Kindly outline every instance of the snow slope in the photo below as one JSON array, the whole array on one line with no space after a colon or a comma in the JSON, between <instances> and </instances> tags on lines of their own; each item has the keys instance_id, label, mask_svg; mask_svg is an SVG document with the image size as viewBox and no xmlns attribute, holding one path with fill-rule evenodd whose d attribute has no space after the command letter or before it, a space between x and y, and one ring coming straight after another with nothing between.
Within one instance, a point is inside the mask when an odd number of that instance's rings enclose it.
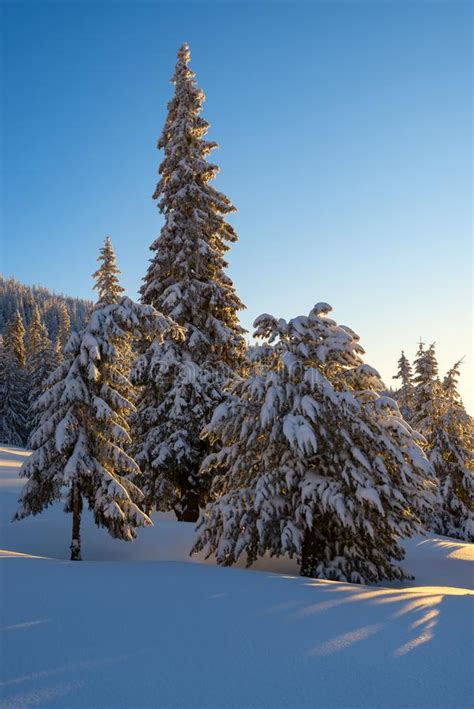
<instances>
[{"instance_id":1,"label":"snow slope","mask_svg":"<svg viewBox=\"0 0 474 709\"><path fill-rule=\"evenodd\" d=\"M110 539L104 530L96 530L88 519L84 526L83 553L89 561L78 563L67 562L70 517L57 508L30 520L10 524L19 488L17 470L26 452L0 446L0 547L5 549L0 558L1 613L1 706L112 707L272 708L287 707L470 707L473 703L473 546L436 536L409 541L405 565L418 576L414 582L387 588L358 586L298 578L291 560L262 560L259 573L189 562L188 551L193 539L193 526L160 518L153 529L144 529L133 545Z\"/></svg>"}]
</instances>

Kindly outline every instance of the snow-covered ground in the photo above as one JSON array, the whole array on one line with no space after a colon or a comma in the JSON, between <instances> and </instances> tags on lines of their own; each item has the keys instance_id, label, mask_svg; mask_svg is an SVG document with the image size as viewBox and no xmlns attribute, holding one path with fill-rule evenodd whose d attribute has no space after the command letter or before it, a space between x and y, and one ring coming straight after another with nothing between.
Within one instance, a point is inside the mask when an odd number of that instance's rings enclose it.
<instances>
[{"instance_id":1,"label":"snow-covered ground","mask_svg":"<svg viewBox=\"0 0 474 709\"><path fill-rule=\"evenodd\" d=\"M27 452L0 446L0 549L1 628L0 650L2 670L0 707L40 706L75 707L159 707L222 708L279 707L438 707L467 708L473 706L474 617L473 546L434 536L408 541L405 566L417 576L414 582L376 588L298 578L295 564L289 560L262 560L256 567L259 571L219 568L187 555L194 536L193 527L162 516L132 544L116 541L84 519L83 553L88 562L67 562L71 518L56 507L36 518L10 524L20 487L18 469Z\"/></svg>"}]
</instances>

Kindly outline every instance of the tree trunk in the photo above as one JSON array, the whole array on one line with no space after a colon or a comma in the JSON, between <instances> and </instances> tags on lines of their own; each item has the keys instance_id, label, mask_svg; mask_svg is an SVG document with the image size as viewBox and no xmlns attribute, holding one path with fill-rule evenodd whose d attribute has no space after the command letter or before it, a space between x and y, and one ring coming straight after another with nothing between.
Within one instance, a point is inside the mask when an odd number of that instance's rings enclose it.
<instances>
[{"instance_id":1,"label":"tree trunk","mask_svg":"<svg viewBox=\"0 0 474 709\"><path fill-rule=\"evenodd\" d=\"M319 560L318 547L313 530L306 529L302 547L300 569L300 576L313 577L315 576L317 564Z\"/></svg>"},{"instance_id":2,"label":"tree trunk","mask_svg":"<svg viewBox=\"0 0 474 709\"><path fill-rule=\"evenodd\" d=\"M77 486L74 486L72 494L72 513L73 517L72 526L72 539L70 548L71 550L71 560L81 560L80 528L82 508L82 498Z\"/></svg>"},{"instance_id":3,"label":"tree trunk","mask_svg":"<svg viewBox=\"0 0 474 709\"><path fill-rule=\"evenodd\" d=\"M199 519L199 496L195 490L191 488L184 491L181 496L179 505L176 506L174 510L178 521L195 522Z\"/></svg>"}]
</instances>

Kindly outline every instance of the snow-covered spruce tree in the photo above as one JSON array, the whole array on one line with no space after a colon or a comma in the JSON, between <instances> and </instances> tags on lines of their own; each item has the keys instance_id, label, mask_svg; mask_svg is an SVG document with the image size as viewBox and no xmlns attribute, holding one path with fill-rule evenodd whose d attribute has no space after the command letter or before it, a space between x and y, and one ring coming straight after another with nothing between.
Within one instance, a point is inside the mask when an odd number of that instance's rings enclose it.
<instances>
[{"instance_id":1,"label":"snow-covered spruce tree","mask_svg":"<svg viewBox=\"0 0 474 709\"><path fill-rule=\"evenodd\" d=\"M35 354L51 344L46 326L45 326L38 307L35 303L32 303L32 311L30 323L28 327L26 342L27 340L26 358L27 362Z\"/></svg>"},{"instance_id":2,"label":"snow-covered spruce tree","mask_svg":"<svg viewBox=\"0 0 474 709\"><path fill-rule=\"evenodd\" d=\"M14 347L15 343L13 338L0 338L0 442L8 445L23 446L26 441L27 431L26 421L28 390L25 370L19 364Z\"/></svg>"},{"instance_id":3,"label":"snow-covered spruce tree","mask_svg":"<svg viewBox=\"0 0 474 709\"><path fill-rule=\"evenodd\" d=\"M436 509L432 524L433 530L444 535L474 542L474 422L464 409L457 387L461 362L457 362L447 373L442 383L441 390L438 394L438 403L435 409L438 413L432 423L431 429L427 431L429 448L429 456L440 484L440 502Z\"/></svg>"},{"instance_id":4,"label":"snow-covered spruce tree","mask_svg":"<svg viewBox=\"0 0 474 709\"><path fill-rule=\"evenodd\" d=\"M255 321L256 335L266 341L257 353L258 367L248 378L234 384L231 397L217 408L203 435L223 446L204 461L203 472L215 470L212 492L214 499L207 507L198 527L198 537L193 552L215 553L218 562L230 566L245 551L249 565L266 552L275 555L287 554L298 557L301 575L352 582L376 582L383 579L406 578L407 574L392 561L402 560L404 553L397 540L421 530L420 517L426 515L434 501L432 468L419 445L421 438L402 418L395 401L378 393L384 388L376 371L362 361L363 350L356 335L347 327L339 326L327 316L331 306L320 302L307 317L297 317L287 322L265 314Z\"/></svg>"},{"instance_id":5,"label":"snow-covered spruce tree","mask_svg":"<svg viewBox=\"0 0 474 709\"><path fill-rule=\"evenodd\" d=\"M424 344L420 341L414 364L415 374L413 378L414 386L412 412L409 420L411 425L424 436L429 439L433 429L434 423L441 413L443 395L441 383L438 376L438 363L436 357L435 346L433 342L426 350Z\"/></svg>"},{"instance_id":6,"label":"snow-covered spruce tree","mask_svg":"<svg viewBox=\"0 0 474 709\"><path fill-rule=\"evenodd\" d=\"M39 415L36 409L35 405L43 390L45 381L57 364L57 359L54 347L49 338L47 329L43 321L38 307L34 303L32 313L32 318L29 325L27 333L27 351L26 368L28 376L29 393L28 396L28 427L30 432L34 430L39 420ZM29 438L27 446L31 445Z\"/></svg>"},{"instance_id":7,"label":"snow-covered spruce tree","mask_svg":"<svg viewBox=\"0 0 474 709\"><path fill-rule=\"evenodd\" d=\"M17 310L13 319L7 328L6 340L8 340L9 345L14 354L19 366L23 368L26 363L26 356L25 337L26 331L24 325L23 319L19 311Z\"/></svg>"},{"instance_id":8,"label":"snow-covered spruce tree","mask_svg":"<svg viewBox=\"0 0 474 709\"><path fill-rule=\"evenodd\" d=\"M135 483L140 477L139 466L126 452L130 439L127 419L135 408L131 402L132 386L123 367L122 347L128 336L147 332L156 342L174 324L150 306L135 303L123 296L117 303L98 303L91 314L88 324L80 334L73 333L64 350L64 361L51 375L45 385L45 391L35 405L41 419L31 438L33 453L21 468L21 475L29 478L23 490L16 519L39 513L66 494L65 511L72 512L71 560L81 559L80 526L83 501L87 502L97 525L105 527L112 536L126 540L134 539L136 527L152 524L142 508L143 494Z\"/></svg>"},{"instance_id":9,"label":"snow-covered spruce tree","mask_svg":"<svg viewBox=\"0 0 474 709\"><path fill-rule=\"evenodd\" d=\"M409 420L411 413L413 401L413 379L412 368L410 362L402 350L398 363L398 369L397 374L392 378L400 380L400 387L395 394L394 398L395 398L400 407L401 412L406 419Z\"/></svg>"},{"instance_id":10,"label":"snow-covered spruce tree","mask_svg":"<svg viewBox=\"0 0 474 709\"><path fill-rule=\"evenodd\" d=\"M58 330L56 340L56 348L60 353L69 339L71 332L71 322L68 310L64 302L60 302L58 305Z\"/></svg>"},{"instance_id":11,"label":"snow-covered spruce tree","mask_svg":"<svg viewBox=\"0 0 474 709\"><path fill-rule=\"evenodd\" d=\"M107 236L105 239L98 258L99 268L92 274L95 281L94 289L98 292L98 305L105 305L118 302L123 295L124 290L120 284L119 280L119 276L121 272L117 265L115 252L112 244L111 237ZM121 342L119 354L122 371L130 378L132 364L135 356L134 349L134 337L132 333L127 333ZM130 399L135 405L137 395L137 391L134 386L130 393ZM140 338L144 343L149 344L150 340L149 334L145 332ZM137 332L135 332L135 341L137 336Z\"/></svg>"},{"instance_id":12,"label":"snow-covered spruce tree","mask_svg":"<svg viewBox=\"0 0 474 709\"><path fill-rule=\"evenodd\" d=\"M99 303L108 304L117 302L122 295L124 291L119 282L118 278L120 271L117 266L115 253L112 244L111 237L107 236L101 249L98 259L100 266L93 275L96 281L94 288L98 292L99 298Z\"/></svg>"},{"instance_id":13,"label":"snow-covered spruce tree","mask_svg":"<svg viewBox=\"0 0 474 709\"><path fill-rule=\"evenodd\" d=\"M157 147L164 150L164 159L160 167L161 178L153 195L165 220L161 233L151 247L154 254L141 290L143 302L152 305L185 328L185 340L176 341L171 335L162 343L154 342L141 356L134 371L134 382L142 387L133 426L133 453L143 471L148 509L174 510L179 520L196 521L206 496L207 481L198 475L199 467L208 450L208 442L200 439L201 428L210 418L214 409L223 399L223 383L241 369L245 356L245 344L237 313L243 307L225 270L227 264L224 257L229 243L237 241L237 235L224 216L236 210L228 199L208 184L217 175L218 167L206 161L206 155L218 145L203 139L210 125L199 115L205 95L197 86L189 65L190 51L185 43L178 52L178 60L172 81L175 86L174 97L168 105L168 116Z\"/></svg>"}]
</instances>

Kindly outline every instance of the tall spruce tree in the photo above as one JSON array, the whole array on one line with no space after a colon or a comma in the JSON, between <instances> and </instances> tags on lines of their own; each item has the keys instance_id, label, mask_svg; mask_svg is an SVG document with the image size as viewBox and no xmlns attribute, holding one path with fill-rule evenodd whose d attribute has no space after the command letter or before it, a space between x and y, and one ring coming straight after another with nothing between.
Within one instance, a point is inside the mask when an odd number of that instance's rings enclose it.
<instances>
[{"instance_id":1,"label":"tall spruce tree","mask_svg":"<svg viewBox=\"0 0 474 709\"><path fill-rule=\"evenodd\" d=\"M60 302L58 305L58 330L56 340L57 349L61 352L70 337L71 331L71 322L68 310L64 302Z\"/></svg>"},{"instance_id":2,"label":"tall spruce tree","mask_svg":"<svg viewBox=\"0 0 474 709\"><path fill-rule=\"evenodd\" d=\"M92 275L95 281L94 289L98 292L98 301L96 306L110 304L118 302L123 295L124 290L119 281L119 276L121 272L117 265L115 252L112 243L111 237L107 236L100 250L98 259L99 267ZM134 355L133 348L133 336L130 332L126 334L121 343L119 354L120 358L120 365L129 378ZM136 391L134 387L130 393L132 402L136 403ZM149 342L149 338L148 333L144 333L145 342Z\"/></svg>"},{"instance_id":3,"label":"tall spruce tree","mask_svg":"<svg viewBox=\"0 0 474 709\"><path fill-rule=\"evenodd\" d=\"M415 369L412 410L408 419L411 425L425 437L425 451L434 468L439 484L440 495L433 513L428 521L430 527L436 532L469 541L474 541L474 441L473 420L465 410L457 389L461 361L457 362L447 373L442 382L438 375L438 366L434 343L427 350L421 342L415 360Z\"/></svg>"},{"instance_id":4,"label":"tall spruce tree","mask_svg":"<svg viewBox=\"0 0 474 709\"><path fill-rule=\"evenodd\" d=\"M15 519L42 512L49 505L66 497L65 511L72 513L71 560L81 559L80 527L83 502L87 502L97 525L105 527L113 537L131 541L135 536L137 527L152 524L142 508L143 494L135 483L140 477L139 467L125 450L130 444L128 417L133 412L132 391L121 350L131 334L147 333L157 341L174 324L151 306L135 303L124 297L117 302L108 302L111 298L99 299L84 330L79 334L73 333L64 350L64 360L44 384L44 390L35 407L40 419L31 437L33 455L22 465L21 474L28 478L22 493Z\"/></svg>"},{"instance_id":5,"label":"tall spruce tree","mask_svg":"<svg viewBox=\"0 0 474 709\"><path fill-rule=\"evenodd\" d=\"M435 349L435 344L433 343L426 349L424 343L420 341L414 364L415 374L413 378L413 382L415 387L413 398L413 414L410 420L411 424L425 436L429 436L433 426L433 422L439 414L439 410L441 390L441 384L438 374L438 364Z\"/></svg>"},{"instance_id":6,"label":"tall spruce tree","mask_svg":"<svg viewBox=\"0 0 474 709\"><path fill-rule=\"evenodd\" d=\"M23 368L26 363L26 352L25 339L26 331L24 325L23 319L19 311L17 310L13 319L7 327L7 333L6 337L20 367Z\"/></svg>"},{"instance_id":7,"label":"tall spruce tree","mask_svg":"<svg viewBox=\"0 0 474 709\"><path fill-rule=\"evenodd\" d=\"M39 414L36 408L36 403L43 390L45 382L53 370L57 363L54 346L49 338L48 331L42 319L38 306L33 303L32 316L27 333L27 351L26 368L28 376L29 391L28 396L28 428L31 433L36 427L39 420ZM29 438L28 445L32 445Z\"/></svg>"},{"instance_id":8,"label":"tall spruce tree","mask_svg":"<svg viewBox=\"0 0 474 709\"><path fill-rule=\"evenodd\" d=\"M28 390L25 370L18 362L15 346L15 339L11 337L5 340L0 335L0 443L22 447L26 443L27 429L27 406Z\"/></svg>"},{"instance_id":9,"label":"tall spruce tree","mask_svg":"<svg viewBox=\"0 0 474 709\"><path fill-rule=\"evenodd\" d=\"M442 386L445 397L445 407L439 424L431 458L440 483L441 499L441 507L435 519L434 529L440 533L474 543L474 420L466 412L457 388L461 360L454 365L445 376Z\"/></svg>"},{"instance_id":10,"label":"tall spruce tree","mask_svg":"<svg viewBox=\"0 0 474 709\"><path fill-rule=\"evenodd\" d=\"M203 91L197 87L194 74L189 67L190 51L185 43L178 52L178 59L172 81L175 86L174 97L168 105L168 115L157 147L164 150L164 159L159 170L161 177L153 196L165 220L160 235L151 246L154 256L141 288L142 300L170 317L185 329L185 340L176 341L171 335L143 350L134 371L134 382L141 386L137 413L133 421L134 454L144 473L145 492L149 509L174 510L179 520L195 521L206 496L207 484L198 476L199 467L208 450L208 442L201 440L200 434L204 423L210 420L213 409L224 399L223 384L242 367L245 355L244 331L239 324L237 312L243 307L227 274L225 256L229 242L236 242L237 235L224 216L236 210L228 199L209 184L219 171L217 166L206 161L206 157L217 145L204 139L210 125L199 115L205 98Z\"/></svg>"},{"instance_id":11,"label":"tall spruce tree","mask_svg":"<svg viewBox=\"0 0 474 709\"><path fill-rule=\"evenodd\" d=\"M27 346L26 353L27 363L31 358L31 357L51 344L48 334L48 331L41 316L38 306L33 302L31 306L32 312L27 334Z\"/></svg>"},{"instance_id":12,"label":"tall spruce tree","mask_svg":"<svg viewBox=\"0 0 474 709\"><path fill-rule=\"evenodd\" d=\"M430 408L437 413L426 431L429 449L429 457L434 467L440 486L440 500L433 517L432 528L439 533L474 543L474 422L465 410L457 386L462 361L458 361L447 373L440 387L436 389L437 399L436 405Z\"/></svg>"},{"instance_id":13,"label":"tall spruce tree","mask_svg":"<svg viewBox=\"0 0 474 709\"><path fill-rule=\"evenodd\" d=\"M400 380L400 387L395 394L395 398L399 404L403 416L408 420L411 414L413 402L413 380L412 368L410 362L402 350L398 363L398 369L397 374L392 378Z\"/></svg>"},{"instance_id":14,"label":"tall spruce tree","mask_svg":"<svg viewBox=\"0 0 474 709\"><path fill-rule=\"evenodd\" d=\"M265 314L256 320L256 336L265 339L262 347L253 350L258 364L250 376L234 385L231 397L217 408L205 432L207 438L222 445L203 462L202 474L214 470L213 501L208 505L198 528L198 539L193 551L215 552L218 563L231 565L245 552L249 564L262 554L297 556L302 575L353 582L371 582L407 576L395 563L405 556L398 540L422 529L421 519L427 515L435 499L432 468L419 445L422 439L402 418L395 401L378 393L384 389L377 372L363 361L359 338L349 328L337 325L328 315L331 307L319 302L306 317L297 317L287 322Z\"/></svg>"},{"instance_id":15,"label":"tall spruce tree","mask_svg":"<svg viewBox=\"0 0 474 709\"><path fill-rule=\"evenodd\" d=\"M93 275L96 281L94 288L98 292L99 298L99 303L106 304L117 302L122 295L124 291L119 282L118 278L120 271L117 266L115 253L112 244L111 237L107 236L101 249L98 259L100 266Z\"/></svg>"}]
</instances>

